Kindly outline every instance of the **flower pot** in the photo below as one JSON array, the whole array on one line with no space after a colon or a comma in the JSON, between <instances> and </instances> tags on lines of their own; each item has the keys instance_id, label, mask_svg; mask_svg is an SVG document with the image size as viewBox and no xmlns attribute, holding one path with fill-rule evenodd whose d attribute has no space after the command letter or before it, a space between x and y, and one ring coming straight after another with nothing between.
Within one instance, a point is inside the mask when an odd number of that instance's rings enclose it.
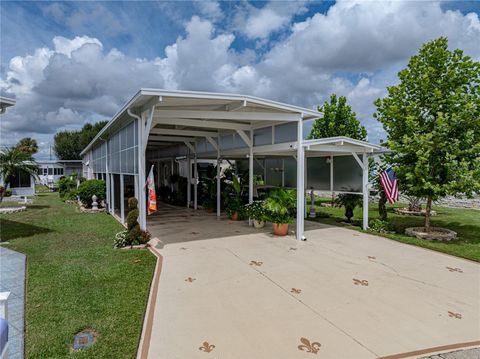
<instances>
[{"instance_id":1,"label":"flower pot","mask_svg":"<svg viewBox=\"0 0 480 359\"><path fill-rule=\"evenodd\" d=\"M238 212L233 212L233 214L231 216L231 220L236 221L238 221L239 217L239 216Z\"/></svg>"},{"instance_id":2,"label":"flower pot","mask_svg":"<svg viewBox=\"0 0 480 359\"><path fill-rule=\"evenodd\" d=\"M213 213L214 212L214 208L212 207L207 207L206 210L207 213Z\"/></svg>"},{"instance_id":3,"label":"flower pot","mask_svg":"<svg viewBox=\"0 0 480 359\"><path fill-rule=\"evenodd\" d=\"M254 219L253 220L254 228L263 228L265 224L265 222L260 220Z\"/></svg>"},{"instance_id":4,"label":"flower pot","mask_svg":"<svg viewBox=\"0 0 480 359\"><path fill-rule=\"evenodd\" d=\"M288 223L280 224L273 223L273 226L274 234L278 236L283 236L287 235L288 231L288 227L289 227Z\"/></svg>"}]
</instances>

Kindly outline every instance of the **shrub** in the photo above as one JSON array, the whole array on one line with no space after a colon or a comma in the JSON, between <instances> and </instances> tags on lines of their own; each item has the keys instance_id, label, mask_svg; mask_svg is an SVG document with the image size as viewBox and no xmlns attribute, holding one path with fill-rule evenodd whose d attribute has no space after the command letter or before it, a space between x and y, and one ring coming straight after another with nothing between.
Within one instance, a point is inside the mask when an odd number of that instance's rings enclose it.
<instances>
[{"instance_id":1,"label":"shrub","mask_svg":"<svg viewBox=\"0 0 480 359\"><path fill-rule=\"evenodd\" d=\"M349 193L340 193L335 201L336 204L341 207L345 207L345 216L347 220L345 221L348 223L352 223L351 219L353 216L355 207L356 207L362 204L362 196L360 195Z\"/></svg>"},{"instance_id":2,"label":"shrub","mask_svg":"<svg viewBox=\"0 0 480 359\"><path fill-rule=\"evenodd\" d=\"M91 207L92 203L92 196L95 195L97 196L97 202L99 203L103 200L105 200L106 192L106 184L104 180L91 179L93 180L87 180L80 184L78 191L78 195L83 204L87 207Z\"/></svg>"},{"instance_id":3,"label":"shrub","mask_svg":"<svg viewBox=\"0 0 480 359\"><path fill-rule=\"evenodd\" d=\"M11 197L12 195L12 190L8 189L6 189L5 192L5 197Z\"/></svg>"},{"instance_id":4,"label":"shrub","mask_svg":"<svg viewBox=\"0 0 480 359\"><path fill-rule=\"evenodd\" d=\"M372 231L380 233L389 233L394 232L394 226L390 223L388 221L384 221L380 219L374 219L370 221L369 226Z\"/></svg>"},{"instance_id":5,"label":"shrub","mask_svg":"<svg viewBox=\"0 0 480 359\"><path fill-rule=\"evenodd\" d=\"M58 188L59 194L61 198L70 199L64 197L72 197L67 194L72 190L76 190L77 185L75 180L70 177L62 177L58 182Z\"/></svg>"}]
</instances>

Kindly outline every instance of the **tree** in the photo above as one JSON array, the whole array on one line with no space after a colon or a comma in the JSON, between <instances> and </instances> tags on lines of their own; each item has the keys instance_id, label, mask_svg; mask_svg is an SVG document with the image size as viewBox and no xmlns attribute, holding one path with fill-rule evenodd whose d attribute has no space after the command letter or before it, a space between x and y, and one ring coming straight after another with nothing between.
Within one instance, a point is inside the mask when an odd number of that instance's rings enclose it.
<instances>
[{"instance_id":1,"label":"tree","mask_svg":"<svg viewBox=\"0 0 480 359\"><path fill-rule=\"evenodd\" d=\"M20 151L25 152L33 156L35 154L38 152L38 145L36 140L29 137L25 137L18 141L15 147L20 150Z\"/></svg>"},{"instance_id":2,"label":"tree","mask_svg":"<svg viewBox=\"0 0 480 359\"><path fill-rule=\"evenodd\" d=\"M0 173L3 179L5 189L7 189L10 183L21 173L36 177L38 170L38 165L34 161L31 154L20 150L16 147L11 148L6 148L2 151L0 151ZM5 191L2 191L0 198L0 203L2 202L4 197Z\"/></svg>"},{"instance_id":3,"label":"tree","mask_svg":"<svg viewBox=\"0 0 480 359\"><path fill-rule=\"evenodd\" d=\"M480 63L463 54L462 50L448 51L448 40L442 37L423 45L418 54L410 59L407 68L399 72L400 84L386 88L389 94L385 98L376 100L377 111L374 116L382 123L388 135L388 146L393 152L389 157L399 180L407 190L407 194L427 198L425 222L425 231L431 231L430 218L432 201L448 194L453 195L460 193L469 195L480 189Z\"/></svg>"},{"instance_id":4,"label":"tree","mask_svg":"<svg viewBox=\"0 0 480 359\"><path fill-rule=\"evenodd\" d=\"M347 103L345 96L340 96L337 101L337 95L332 94L330 98L330 102L326 101L322 107L318 106L318 111L323 112L323 118L316 119L309 134L308 139L322 138L340 136L346 136L355 139L362 140L366 140L367 132L357 119L355 113Z\"/></svg>"},{"instance_id":5,"label":"tree","mask_svg":"<svg viewBox=\"0 0 480 359\"><path fill-rule=\"evenodd\" d=\"M62 160L76 160L81 159L80 154L82 150L86 147L97 134L105 125L108 121L101 121L94 124L85 124L81 130L69 131L61 131L56 133L54 137L54 152L57 157Z\"/></svg>"}]
</instances>

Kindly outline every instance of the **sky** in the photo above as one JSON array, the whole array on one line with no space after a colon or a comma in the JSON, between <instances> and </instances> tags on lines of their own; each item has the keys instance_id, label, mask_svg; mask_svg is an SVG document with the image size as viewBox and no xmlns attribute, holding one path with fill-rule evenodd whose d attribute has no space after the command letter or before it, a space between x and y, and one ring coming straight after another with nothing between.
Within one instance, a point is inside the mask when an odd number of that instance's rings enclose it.
<instances>
[{"instance_id":1,"label":"sky","mask_svg":"<svg viewBox=\"0 0 480 359\"><path fill-rule=\"evenodd\" d=\"M377 143L386 137L381 125L372 117L375 111L374 100L385 96L387 87L398 83L397 73L406 66L410 57L416 54L423 43L442 36L448 37L450 49L459 48L476 60L480 60L480 1L285 1L250 2L244 1L188 1L34 2L14 2L1 0L0 5L0 94L17 99L16 106L7 110L0 120L0 139L2 147L12 145L22 137L34 137L41 147L36 159L46 159L56 131L78 129L86 123L110 119L141 87L237 93L256 96L314 109L329 98L332 93L345 96L363 125L367 128L369 141Z\"/></svg>"}]
</instances>

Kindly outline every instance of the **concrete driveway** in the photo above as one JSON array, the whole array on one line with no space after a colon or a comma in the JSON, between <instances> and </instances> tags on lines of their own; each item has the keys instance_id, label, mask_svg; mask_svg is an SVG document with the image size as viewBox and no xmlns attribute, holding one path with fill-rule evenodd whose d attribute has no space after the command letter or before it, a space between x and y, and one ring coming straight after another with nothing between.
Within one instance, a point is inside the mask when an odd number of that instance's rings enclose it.
<instances>
[{"instance_id":1,"label":"concrete driveway","mask_svg":"<svg viewBox=\"0 0 480 359\"><path fill-rule=\"evenodd\" d=\"M158 249L163 259L159 285L155 293L149 337L148 358L310 358L374 358L388 356L395 358L424 356L428 353L480 344L480 266L475 263L439 253L338 227L318 226L306 233L308 241L300 242L291 237L278 238L263 232L238 236L169 243Z\"/></svg>"}]
</instances>

